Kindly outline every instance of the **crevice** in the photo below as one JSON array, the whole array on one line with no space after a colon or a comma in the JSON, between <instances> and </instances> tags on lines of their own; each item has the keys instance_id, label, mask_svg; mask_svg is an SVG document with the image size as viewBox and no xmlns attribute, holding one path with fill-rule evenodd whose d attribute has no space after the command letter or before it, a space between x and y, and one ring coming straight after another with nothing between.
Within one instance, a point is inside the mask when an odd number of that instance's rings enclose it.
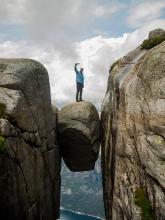
<instances>
[{"instance_id":1,"label":"crevice","mask_svg":"<svg viewBox=\"0 0 165 220\"><path fill-rule=\"evenodd\" d=\"M30 194L28 187L27 180L26 182L26 177L25 175L19 159L17 158L17 154L12 145L9 143L10 146L15 156L15 158L10 156L10 154L6 153L7 152L3 153L3 156L11 160L15 163L17 167L19 167L20 170L24 181L25 187L26 192L29 204L29 208L32 207L34 202L32 202ZM35 215L33 209L32 210L33 217L35 220Z\"/></svg>"}]
</instances>

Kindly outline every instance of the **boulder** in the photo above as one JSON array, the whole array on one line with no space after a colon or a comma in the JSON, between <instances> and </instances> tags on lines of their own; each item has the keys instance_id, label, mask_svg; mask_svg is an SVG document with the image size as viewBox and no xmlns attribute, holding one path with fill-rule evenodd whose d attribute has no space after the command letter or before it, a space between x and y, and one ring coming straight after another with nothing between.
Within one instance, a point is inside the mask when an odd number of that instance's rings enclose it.
<instances>
[{"instance_id":1,"label":"boulder","mask_svg":"<svg viewBox=\"0 0 165 220\"><path fill-rule=\"evenodd\" d=\"M150 219L165 220L165 41L157 46L150 50L140 50L140 46L116 62L111 69L109 77L106 95L103 102L101 111L102 151L103 186L106 217L107 220L131 220Z\"/></svg>"},{"instance_id":2,"label":"boulder","mask_svg":"<svg viewBox=\"0 0 165 220\"><path fill-rule=\"evenodd\" d=\"M94 169L95 163L98 157L99 153L100 144L99 140L100 136L99 127L99 115L94 105L86 101L81 102L77 102L66 106L59 111L58 116L58 138L62 156L68 168L72 171L85 171Z\"/></svg>"},{"instance_id":3,"label":"boulder","mask_svg":"<svg viewBox=\"0 0 165 220\"><path fill-rule=\"evenodd\" d=\"M50 90L49 83L48 74L45 68L39 63L33 60L25 59L0 59L0 219L15 220L31 220L56 219L59 217L60 197L60 156L55 133L55 118L51 106Z\"/></svg>"},{"instance_id":4,"label":"boulder","mask_svg":"<svg viewBox=\"0 0 165 220\"><path fill-rule=\"evenodd\" d=\"M155 37L163 35L165 35L165 31L163 29L159 28L157 29L156 29L152 31L149 32L149 36L148 37L149 39Z\"/></svg>"}]
</instances>

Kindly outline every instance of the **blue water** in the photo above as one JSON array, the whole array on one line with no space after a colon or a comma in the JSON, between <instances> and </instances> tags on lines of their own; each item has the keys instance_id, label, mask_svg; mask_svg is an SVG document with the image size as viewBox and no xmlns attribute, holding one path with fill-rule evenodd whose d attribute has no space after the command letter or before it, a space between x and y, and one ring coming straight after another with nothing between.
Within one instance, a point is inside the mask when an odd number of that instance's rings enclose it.
<instances>
[{"instance_id":1,"label":"blue water","mask_svg":"<svg viewBox=\"0 0 165 220\"><path fill-rule=\"evenodd\" d=\"M82 214L80 214L73 212L65 210L61 210L60 220L99 220L99 218L87 216Z\"/></svg>"}]
</instances>

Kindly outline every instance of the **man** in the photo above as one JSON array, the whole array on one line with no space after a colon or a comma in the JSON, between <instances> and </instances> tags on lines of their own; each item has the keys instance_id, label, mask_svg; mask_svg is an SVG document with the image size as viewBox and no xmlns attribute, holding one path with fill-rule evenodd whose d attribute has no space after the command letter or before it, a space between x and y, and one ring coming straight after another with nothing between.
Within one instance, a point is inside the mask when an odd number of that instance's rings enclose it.
<instances>
[{"instance_id":1,"label":"man","mask_svg":"<svg viewBox=\"0 0 165 220\"><path fill-rule=\"evenodd\" d=\"M77 102L82 101L83 101L82 98L82 94L84 86L84 81L83 68L80 68L80 71L77 70L77 65L79 65L79 63L76 63L75 65L76 79L77 89L76 96L76 100Z\"/></svg>"}]
</instances>

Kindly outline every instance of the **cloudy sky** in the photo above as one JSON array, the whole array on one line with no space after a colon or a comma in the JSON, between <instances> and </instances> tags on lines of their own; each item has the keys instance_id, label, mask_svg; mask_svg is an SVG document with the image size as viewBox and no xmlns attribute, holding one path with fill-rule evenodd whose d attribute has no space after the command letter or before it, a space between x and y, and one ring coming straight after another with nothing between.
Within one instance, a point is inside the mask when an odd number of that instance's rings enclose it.
<instances>
[{"instance_id":1,"label":"cloudy sky","mask_svg":"<svg viewBox=\"0 0 165 220\"><path fill-rule=\"evenodd\" d=\"M107 84L108 71L111 64L117 59L138 46L147 37L150 30L161 27L165 29L165 1L163 0L75 0L0 0L0 57L17 57L32 58L41 62L48 69L51 89L52 102L60 108L66 104L75 101L75 74L73 68L75 62L80 62L84 68L85 76L85 80L84 99L92 102L100 109L101 103L104 96Z\"/></svg>"}]
</instances>

